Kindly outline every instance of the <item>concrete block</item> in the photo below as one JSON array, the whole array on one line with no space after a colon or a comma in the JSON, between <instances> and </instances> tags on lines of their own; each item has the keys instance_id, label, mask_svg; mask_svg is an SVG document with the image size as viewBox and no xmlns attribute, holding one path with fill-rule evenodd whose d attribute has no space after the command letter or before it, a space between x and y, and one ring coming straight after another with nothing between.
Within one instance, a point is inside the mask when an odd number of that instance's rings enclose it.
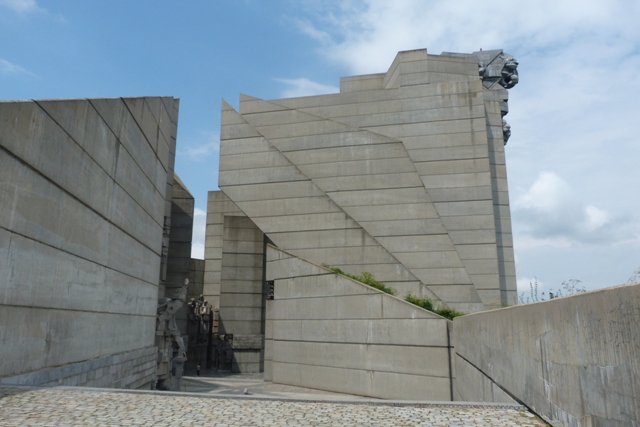
<instances>
[{"instance_id":1,"label":"concrete block","mask_svg":"<svg viewBox=\"0 0 640 427\"><path fill-rule=\"evenodd\" d=\"M409 236L427 234L442 234L446 233L443 223L440 219L417 219L415 220L407 220L399 221L395 220L377 221L359 221L359 223L367 232L373 236L399 236L404 235Z\"/></svg>"},{"instance_id":2,"label":"concrete block","mask_svg":"<svg viewBox=\"0 0 640 427\"><path fill-rule=\"evenodd\" d=\"M486 200L492 200L491 186L475 186L473 187L441 188L430 188L428 191L430 197L433 202L446 202L463 201Z\"/></svg>"},{"instance_id":3,"label":"concrete block","mask_svg":"<svg viewBox=\"0 0 640 427\"><path fill-rule=\"evenodd\" d=\"M334 213L307 214L295 215L288 215L286 224L280 217L255 217L254 219L257 226L267 234L282 232L291 232L309 230L340 229L355 228L360 228L358 224L343 212L338 212ZM278 245L277 238L275 234L276 240L273 241Z\"/></svg>"},{"instance_id":4,"label":"concrete block","mask_svg":"<svg viewBox=\"0 0 640 427\"><path fill-rule=\"evenodd\" d=\"M457 245L456 249L460 256L460 257L463 260L497 259L497 252L495 244L473 244L471 245Z\"/></svg>"},{"instance_id":5,"label":"concrete block","mask_svg":"<svg viewBox=\"0 0 640 427\"><path fill-rule=\"evenodd\" d=\"M441 175L452 174L466 174L488 172L490 171L489 159L485 158L480 159L473 159L455 160L443 161L423 162L415 163L415 168L421 176Z\"/></svg>"},{"instance_id":6,"label":"concrete block","mask_svg":"<svg viewBox=\"0 0 640 427\"><path fill-rule=\"evenodd\" d=\"M434 268L459 268L466 267L466 262L464 266L456 251L444 251L426 252L398 252L393 254L405 267L412 269L421 268L425 269Z\"/></svg>"},{"instance_id":7,"label":"concrete block","mask_svg":"<svg viewBox=\"0 0 640 427\"><path fill-rule=\"evenodd\" d=\"M456 159L480 159L489 157L487 146L478 144L479 145L466 145L450 147L424 148L410 149L408 148L409 155L414 162L421 162L438 161Z\"/></svg>"},{"instance_id":8,"label":"concrete block","mask_svg":"<svg viewBox=\"0 0 640 427\"><path fill-rule=\"evenodd\" d=\"M434 188L453 188L462 187L485 186L489 186L491 182L490 180L491 176L489 172L483 172L479 173L454 174L432 175L425 175L421 176L422 181L427 190Z\"/></svg>"},{"instance_id":9,"label":"concrete block","mask_svg":"<svg viewBox=\"0 0 640 427\"><path fill-rule=\"evenodd\" d=\"M298 165L301 171L307 176L312 179L320 178L345 177L364 175L370 176L384 174L392 174L408 172L415 173L415 168L407 156L403 158L385 159L380 159L345 161L346 160L329 163L319 163L302 165Z\"/></svg>"},{"instance_id":10,"label":"concrete block","mask_svg":"<svg viewBox=\"0 0 640 427\"><path fill-rule=\"evenodd\" d=\"M225 195L233 199L238 206L242 206L242 202L248 201L261 200L286 199L300 197L325 196L324 192L318 188L316 184L309 180L303 181L266 183L251 185L228 186L223 189Z\"/></svg>"},{"instance_id":11,"label":"concrete block","mask_svg":"<svg viewBox=\"0 0 640 427\"><path fill-rule=\"evenodd\" d=\"M243 138L221 141L220 144L220 157L230 157L234 155L242 155L263 152L268 152L273 150L273 146L262 136L258 136L254 137Z\"/></svg>"},{"instance_id":12,"label":"concrete block","mask_svg":"<svg viewBox=\"0 0 640 427\"><path fill-rule=\"evenodd\" d=\"M323 178L314 179L315 183L326 192L345 191L360 189L367 190L412 187L420 186L421 181L416 172L409 172L407 173L391 173L383 175L377 175L371 176L367 175Z\"/></svg>"},{"instance_id":13,"label":"concrete block","mask_svg":"<svg viewBox=\"0 0 640 427\"><path fill-rule=\"evenodd\" d=\"M493 204L489 201L482 200L480 201L450 202L439 202L434 204L440 216L445 217L449 216L490 215L494 213Z\"/></svg>"},{"instance_id":14,"label":"concrete block","mask_svg":"<svg viewBox=\"0 0 640 427\"><path fill-rule=\"evenodd\" d=\"M438 214L433 204L429 203L409 203L405 204L379 205L373 208L370 206L355 206L343 207L345 212L360 222L373 221L405 220L420 219L434 219L438 218Z\"/></svg>"},{"instance_id":15,"label":"concrete block","mask_svg":"<svg viewBox=\"0 0 640 427\"><path fill-rule=\"evenodd\" d=\"M274 288L276 299L281 300L288 299L307 298L333 296L350 295L377 294L377 291L373 288L368 286L327 271L326 274L319 273L319 275L276 280Z\"/></svg>"},{"instance_id":16,"label":"concrete block","mask_svg":"<svg viewBox=\"0 0 640 427\"><path fill-rule=\"evenodd\" d=\"M448 353L446 348L407 346L401 347L397 346L362 344L340 344L312 342L295 342L274 340L273 353L273 363L299 364L317 366L328 366L349 369L365 369L371 371L447 377L449 372ZM430 363L425 363L426 359Z\"/></svg>"},{"instance_id":17,"label":"concrete block","mask_svg":"<svg viewBox=\"0 0 640 427\"><path fill-rule=\"evenodd\" d=\"M331 133L319 134L311 134L303 136L293 137L294 136L275 138L269 138L272 144L280 151L284 153L291 151L308 150L335 147L343 147L367 145L380 144L386 144L390 142L400 142L393 138L364 130L348 129L344 129L343 131Z\"/></svg>"},{"instance_id":18,"label":"concrete block","mask_svg":"<svg viewBox=\"0 0 640 427\"><path fill-rule=\"evenodd\" d=\"M353 206L372 206L417 203L424 203L429 201L426 191L422 185L420 186L405 188L380 189L372 190L362 190L344 191L332 193L331 197L337 204L343 208Z\"/></svg>"},{"instance_id":19,"label":"concrete block","mask_svg":"<svg viewBox=\"0 0 640 427\"><path fill-rule=\"evenodd\" d=\"M273 338L277 341L308 341L330 343L337 343L391 345L403 345L437 347L447 347L446 330L446 321L436 316L432 318L396 319L348 319L300 320L286 320L276 321L273 330ZM398 331L415 331L421 333L398 333Z\"/></svg>"},{"instance_id":20,"label":"concrete block","mask_svg":"<svg viewBox=\"0 0 640 427\"><path fill-rule=\"evenodd\" d=\"M445 234L440 235L430 235L414 236L411 238L407 238L403 236L399 236L379 237L378 240L384 246L393 253L408 252L452 251L454 251L454 247L449 236Z\"/></svg>"},{"instance_id":21,"label":"concrete block","mask_svg":"<svg viewBox=\"0 0 640 427\"><path fill-rule=\"evenodd\" d=\"M255 212L254 217L286 216L293 214L326 213L341 212L341 208L326 195L308 197L286 198L266 200L260 200L244 202L240 202L241 207L250 212Z\"/></svg>"},{"instance_id":22,"label":"concrete block","mask_svg":"<svg viewBox=\"0 0 640 427\"><path fill-rule=\"evenodd\" d=\"M309 179L294 166L282 166L278 167L254 169L249 173L244 170L231 170L225 171L221 170L219 174L219 186L226 190L226 187L231 185L254 184L269 183L287 181L303 181Z\"/></svg>"},{"instance_id":23,"label":"concrete block","mask_svg":"<svg viewBox=\"0 0 640 427\"><path fill-rule=\"evenodd\" d=\"M402 143L398 142L391 142L382 144L341 147L321 148L310 150L288 151L286 156L293 164L302 165L348 161L386 159L407 158L408 154Z\"/></svg>"},{"instance_id":24,"label":"concrete block","mask_svg":"<svg viewBox=\"0 0 640 427\"><path fill-rule=\"evenodd\" d=\"M299 249L322 247L363 246L367 246L378 245L378 242L371 237L367 232L362 229L339 229L335 230L303 231L287 233L270 233L270 237L273 241L277 241L279 246L288 250Z\"/></svg>"}]
</instances>

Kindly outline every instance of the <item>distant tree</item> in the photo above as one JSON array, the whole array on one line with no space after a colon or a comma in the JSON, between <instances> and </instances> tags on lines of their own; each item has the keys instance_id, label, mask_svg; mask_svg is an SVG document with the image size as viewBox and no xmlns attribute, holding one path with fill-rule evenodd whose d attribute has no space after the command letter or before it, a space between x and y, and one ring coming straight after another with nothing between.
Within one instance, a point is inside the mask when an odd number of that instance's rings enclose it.
<instances>
[{"instance_id":1,"label":"distant tree","mask_svg":"<svg viewBox=\"0 0 640 427\"><path fill-rule=\"evenodd\" d=\"M640 266L639 268L635 270L630 278L629 278L627 283L631 283L640 282Z\"/></svg>"}]
</instances>

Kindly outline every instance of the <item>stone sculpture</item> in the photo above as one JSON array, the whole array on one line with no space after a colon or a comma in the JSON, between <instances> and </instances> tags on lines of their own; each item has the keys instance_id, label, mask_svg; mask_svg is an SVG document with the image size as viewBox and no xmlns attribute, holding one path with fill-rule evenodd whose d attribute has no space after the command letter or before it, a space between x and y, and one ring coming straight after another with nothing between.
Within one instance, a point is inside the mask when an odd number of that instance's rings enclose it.
<instances>
[{"instance_id":1,"label":"stone sculpture","mask_svg":"<svg viewBox=\"0 0 640 427\"><path fill-rule=\"evenodd\" d=\"M186 297L189 280L185 279L184 286L178 289L175 293L172 298L166 298L160 299L158 303L156 329L156 335L158 338L158 380L156 388L160 390L165 390L170 389L165 383L170 376L171 368L172 363L176 365L176 377L181 379L182 373L182 366L187 359L185 345L175 320L176 313L184 304ZM174 343L177 348L177 354L174 354Z\"/></svg>"},{"instance_id":2,"label":"stone sculpture","mask_svg":"<svg viewBox=\"0 0 640 427\"><path fill-rule=\"evenodd\" d=\"M501 50L494 50L482 51L483 50L472 53L478 58L479 74L482 78L484 87L488 89L492 88L497 84L507 89L514 87L519 82L519 77L517 69L518 61L511 55L505 53Z\"/></svg>"},{"instance_id":3,"label":"stone sculpture","mask_svg":"<svg viewBox=\"0 0 640 427\"><path fill-rule=\"evenodd\" d=\"M517 69L518 65L518 61L511 55L505 53L501 50L491 50L485 51L482 50L472 53L478 60L479 74L482 78L483 86L487 89L498 90L502 90L503 94L500 104L502 118L504 144L506 144L511 135L511 126L503 119L508 113L508 93L503 89L509 89L514 87L519 81L519 77Z\"/></svg>"}]
</instances>

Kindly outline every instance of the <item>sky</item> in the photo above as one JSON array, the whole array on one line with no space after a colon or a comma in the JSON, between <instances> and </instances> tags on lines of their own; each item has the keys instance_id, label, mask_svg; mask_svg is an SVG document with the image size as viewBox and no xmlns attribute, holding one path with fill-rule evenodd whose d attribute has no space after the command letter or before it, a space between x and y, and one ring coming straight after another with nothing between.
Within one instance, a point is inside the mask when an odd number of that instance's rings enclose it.
<instances>
[{"instance_id":1,"label":"sky","mask_svg":"<svg viewBox=\"0 0 640 427\"><path fill-rule=\"evenodd\" d=\"M539 0L530 2L459 0L324 0L153 0L0 0L0 100L142 96L173 96L181 99L175 170L195 197L193 257L203 258L207 191L217 189L220 107L222 98L237 108L240 93L268 99L338 92L340 76L385 72L398 51L425 47L432 54L502 48L519 61L520 83L510 91L508 123L513 131L506 150L518 288L528 296L530 283L538 282L539 292L560 289L564 281L581 280L579 286L589 290L640 280L640 131L640 3L636 0Z\"/></svg>"}]
</instances>

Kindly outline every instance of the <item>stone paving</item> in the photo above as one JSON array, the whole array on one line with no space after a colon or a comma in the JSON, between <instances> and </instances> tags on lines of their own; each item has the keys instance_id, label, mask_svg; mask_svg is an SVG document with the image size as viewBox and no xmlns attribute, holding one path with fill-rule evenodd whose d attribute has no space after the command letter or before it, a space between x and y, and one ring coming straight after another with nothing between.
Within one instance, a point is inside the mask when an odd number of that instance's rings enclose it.
<instances>
[{"instance_id":1,"label":"stone paving","mask_svg":"<svg viewBox=\"0 0 640 427\"><path fill-rule=\"evenodd\" d=\"M0 426L224 426L473 426L547 426L540 419L522 408L496 405L398 403L366 401L311 401L246 397L222 397L218 395L202 395L183 393L166 393L63 387L46 389L0 388Z\"/></svg>"}]
</instances>

